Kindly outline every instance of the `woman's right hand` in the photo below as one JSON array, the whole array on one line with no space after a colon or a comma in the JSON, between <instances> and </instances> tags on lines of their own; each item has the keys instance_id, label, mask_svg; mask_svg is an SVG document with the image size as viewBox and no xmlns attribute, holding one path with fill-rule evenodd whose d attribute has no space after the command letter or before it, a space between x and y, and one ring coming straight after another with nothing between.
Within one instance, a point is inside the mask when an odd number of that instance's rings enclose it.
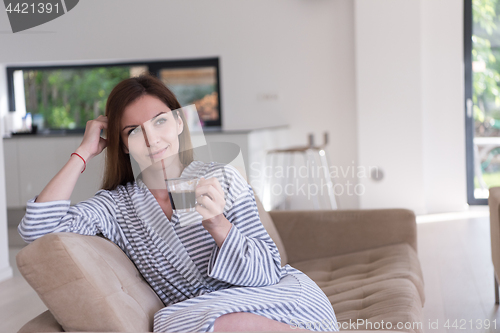
<instances>
[{"instance_id":1,"label":"woman's right hand","mask_svg":"<svg viewBox=\"0 0 500 333\"><path fill-rule=\"evenodd\" d=\"M108 119L106 116L100 115L97 119L91 120L87 122L85 131L83 139L80 145L75 152L83 156L86 161L101 153L104 148L106 148L107 143L106 139L105 139L100 136L101 130L107 130Z\"/></svg>"},{"instance_id":2,"label":"woman's right hand","mask_svg":"<svg viewBox=\"0 0 500 333\"><path fill-rule=\"evenodd\" d=\"M79 157L74 157L69 159L65 165L52 179L45 187L36 199L36 202L46 202L60 200L69 200L79 177L84 167ZM99 154L106 147L107 143L106 139L100 137L101 130L107 129L108 119L104 115L87 122L83 139L80 145L75 152L83 158L86 163L93 157Z\"/></svg>"}]
</instances>

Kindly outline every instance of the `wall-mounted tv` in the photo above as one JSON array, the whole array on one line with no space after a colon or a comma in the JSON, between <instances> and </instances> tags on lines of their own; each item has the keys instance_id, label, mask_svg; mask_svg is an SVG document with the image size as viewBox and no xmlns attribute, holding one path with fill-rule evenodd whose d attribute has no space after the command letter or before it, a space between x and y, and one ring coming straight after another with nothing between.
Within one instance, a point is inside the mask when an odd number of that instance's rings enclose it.
<instances>
[{"instance_id":1,"label":"wall-mounted tv","mask_svg":"<svg viewBox=\"0 0 500 333\"><path fill-rule=\"evenodd\" d=\"M104 113L107 97L115 85L122 80L148 72L157 76L173 91L182 106L195 104L204 130L221 129L222 123L219 66L219 58L130 62L124 63L113 63L37 66L7 66L7 73L9 97L9 110L22 115L30 113L32 117L32 121L40 130L51 131L63 130L73 132L83 132L87 121Z\"/></svg>"}]
</instances>

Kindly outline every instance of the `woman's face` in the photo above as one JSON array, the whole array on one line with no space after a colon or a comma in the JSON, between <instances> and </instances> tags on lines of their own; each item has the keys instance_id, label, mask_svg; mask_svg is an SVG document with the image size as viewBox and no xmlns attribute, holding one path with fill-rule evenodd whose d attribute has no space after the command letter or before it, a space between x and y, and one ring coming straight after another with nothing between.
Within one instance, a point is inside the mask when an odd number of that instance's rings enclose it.
<instances>
[{"instance_id":1,"label":"woman's face","mask_svg":"<svg viewBox=\"0 0 500 333\"><path fill-rule=\"evenodd\" d=\"M156 164L161 165L160 161L168 158L171 164L171 160L178 160L179 144L179 140L178 135L182 133L183 127L183 123L180 116L174 117L172 110L155 96L147 95L143 95L125 108L121 121L121 137L125 145L132 156L138 163L142 170Z\"/></svg>"}]
</instances>

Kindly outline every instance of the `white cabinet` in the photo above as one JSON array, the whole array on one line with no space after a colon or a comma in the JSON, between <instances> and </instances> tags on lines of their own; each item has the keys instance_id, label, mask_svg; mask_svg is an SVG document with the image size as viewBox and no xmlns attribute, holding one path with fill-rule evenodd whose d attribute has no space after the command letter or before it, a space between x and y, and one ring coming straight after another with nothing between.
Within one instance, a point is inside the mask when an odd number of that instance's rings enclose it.
<instances>
[{"instance_id":1,"label":"white cabinet","mask_svg":"<svg viewBox=\"0 0 500 333\"><path fill-rule=\"evenodd\" d=\"M19 208L24 207L27 201L39 193L64 165L81 142L83 136L45 137L41 136L33 137L24 137L4 139L4 144L7 202L7 208ZM88 163L86 171L80 176L72 196L72 204L93 196L98 189L102 175L103 156L98 156Z\"/></svg>"},{"instance_id":2,"label":"white cabinet","mask_svg":"<svg viewBox=\"0 0 500 333\"><path fill-rule=\"evenodd\" d=\"M20 207L20 195L19 178L18 157L17 140L3 140L4 152L5 173L6 193L7 208L14 207Z\"/></svg>"},{"instance_id":3,"label":"white cabinet","mask_svg":"<svg viewBox=\"0 0 500 333\"><path fill-rule=\"evenodd\" d=\"M79 145L84 135L66 136L33 136L5 138L3 141L4 145L6 181L7 208L24 208L27 201L37 195L68 160L71 154ZM246 169L247 178L250 183L258 181L258 173L252 172L252 163L255 169L263 166L266 150L282 147L286 142L287 131L286 127L275 128L246 131L208 132L204 134L207 142L231 142L240 146L242 159L234 162L239 169ZM80 177L71 198L72 205L93 196L100 188L104 166L104 153L97 156L89 162L85 171Z\"/></svg>"}]
</instances>

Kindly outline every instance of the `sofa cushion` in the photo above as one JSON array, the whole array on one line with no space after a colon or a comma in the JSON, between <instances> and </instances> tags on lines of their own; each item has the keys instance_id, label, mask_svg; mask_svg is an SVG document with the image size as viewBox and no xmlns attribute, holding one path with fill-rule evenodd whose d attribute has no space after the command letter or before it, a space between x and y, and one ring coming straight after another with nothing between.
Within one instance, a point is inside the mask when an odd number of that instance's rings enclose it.
<instances>
[{"instance_id":1,"label":"sofa cushion","mask_svg":"<svg viewBox=\"0 0 500 333\"><path fill-rule=\"evenodd\" d=\"M61 326L56 320L53 316L50 311L47 310L41 314L31 320L22 327L17 333L22 333L43 332L64 332Z\"/></svg>"},{"instance_id":2,"label":"sofa cushion","mask_svg":"<svg viewBox=\"0 0 500 333\"><path fill-rule=\"evenodd\" d=\"M147 332L152 330L153 317L155 312L162 308L163 304L142 277L128 257L114 244L103 238L95 236L85 236L69 233L54 233L41 237L19 252L16 258L20 272L34 289L65 331L98 331L102 332L121 331Z\"/></svg>"},{"instance_id":3,"label":"sofa cushion","mask_svg":"<svg viewBox=\"0 0 500 333\"><path fill-rule=\"evenodd\" d=\"M417 289L413 283L407 279L401 278L380 281L343 292L328 297L335 311L338 322L341 328L346 329L353 328L351 323L356 323L356 329L394 329L407 332L423 332L422 311L422 306Z\"/></svg>"},{"instance_id":4,"label":"sofa cushion","mask_svg":"<svg viewBox=\"0 0 500 333\"><path fill-rule=\"evenodd\" d=\"M421 311L424 300L424 288L422 274L416 251L408 244L403 243L326 258L294 263L294 267L302 271L317 283L329 299L335 311L338 321L343 329L353 329L352 323L356 323L355 328L360 329L387 329L387 326L372 327L375 325L381 325L381 321L390 322L392 329L409 332L422 332ZM398 322L412 327L398 327Z\"/></svg>"},{"instance_id":5,"label":"sofa cushion","mask_svg":"<svg viewBox=\"0 0 500 333\"><path fill-rule=\"evenodd\" d=\"M294 263L293 266L306 274L317 283L327 296L338 294L342 292L354 289L380 281L402 278L411 281L415 286L420 296L421 303L424 304L425 300L423 278L417 254L415 250L407 243L401 243L363 251L326 258L310 260L302 262Z\"/></svg>"}]
</instances>

